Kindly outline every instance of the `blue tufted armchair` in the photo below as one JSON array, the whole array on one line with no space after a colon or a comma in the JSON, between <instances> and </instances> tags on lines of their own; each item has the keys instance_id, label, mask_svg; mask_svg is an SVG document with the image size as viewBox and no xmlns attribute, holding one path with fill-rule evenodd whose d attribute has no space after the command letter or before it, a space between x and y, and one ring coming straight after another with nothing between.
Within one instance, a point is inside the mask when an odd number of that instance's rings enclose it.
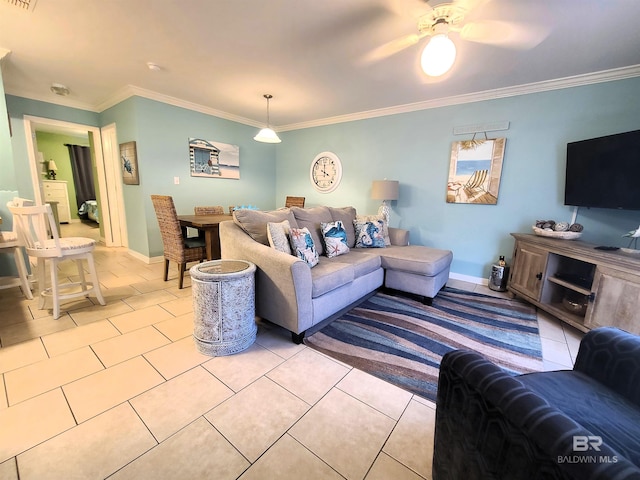
<instances>
[{"instance_id":1,"label":"blue tufted armchair","mask_svg":"<svg viewBox=\"0 0 640 480\"><path fill-rule=\"evenodd\" d=\"M442 359L438 386L433 467L433 480L548 479L640 479L640 337L612 328L598 328L587 333L582 340L573 370L532 373L513 377L475 352L459 350L448 353Z\"/></svg>"}]
</instances>

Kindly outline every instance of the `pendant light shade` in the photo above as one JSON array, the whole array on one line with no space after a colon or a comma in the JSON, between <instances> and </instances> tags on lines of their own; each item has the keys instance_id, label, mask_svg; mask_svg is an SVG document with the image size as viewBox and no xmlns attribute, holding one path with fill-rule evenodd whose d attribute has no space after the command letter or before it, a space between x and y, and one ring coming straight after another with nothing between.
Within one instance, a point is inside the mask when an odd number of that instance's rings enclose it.
<instances>
[{"instance_id":1,"label":"pendant light shade","mask_svg":"<svg viewBox=\"0 0 640 480\"><path fill-rule=\"evenodd\" d=\"M450 40L446 34L439 34L432 37L423 50L421 58L421 65L423 70L427 75L435 77L440 76L449 71L455 62L456 54L456 49L455 44Z\"/></svg>"},{"instance_id":2,"label":"pendant light shade","mask_svg":"<svg viewBox=\"0 0 640 480\"><path fill-rule=\"evenodd\" d=\"M265 143L280 143L281 139L279 138L274 130L270 128L269 119L269 100L274 97L269 94L265 94L264 97L267 101L267 127L260 130L256 136L254 136L254 140Z\"/></svg>"}]
</instances>

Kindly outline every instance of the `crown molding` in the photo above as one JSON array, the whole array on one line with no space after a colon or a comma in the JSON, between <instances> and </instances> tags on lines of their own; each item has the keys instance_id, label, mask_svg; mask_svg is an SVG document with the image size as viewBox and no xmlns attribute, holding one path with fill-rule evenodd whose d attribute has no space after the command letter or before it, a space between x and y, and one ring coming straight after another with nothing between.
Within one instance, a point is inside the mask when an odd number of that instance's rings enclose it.
<instances>
[{"instance_id":1,"label":"crown molding","mask_svg":"<svg viewBox=\"0 0 640 480\"><path fill-rule=\"evenodd\" d=\"M292 124L271 127L277 132L290 131L380 117L450 106L484 101L530 94L626 79L640 76L640 65L631 66L521 85L454 96L337 116ZM74 101L68 97L53 98L49 95L28 95L23 92L5 91L9 94L69 107L100 113L133 96L138 96L250 126L260 128L265 124L199 104L131 85L127 85L110 96L101 103L94 105ZM4 50L0 47L0 60ZM9 54L8 49L4 55Z\"/></svg>"},{"instance_id":2,"label":"crown molding","mask_svg":"<svg viewBox=\"0 0 640 480\"><path fill-rule=\"evenodd\" d=\"M256 121L192 102L191 102L132 85L127 85L109 97L108 99L96 106L97 111L101 112L133 96L137 96L197 112L213 116L251 126L260 128L265 124Z\"/></svg>"},{"instance_id":3,"label":"crown molding","mask_svg":"<svg viewBox=\"0 0 640 480\"><path fill-rule=\"evenodd\" d=\"M373 118L449 106L497 99L543 92L548 91L582 86L636 77L640 76L640 65L625 67L539 82L449 97L379 109L366 111L293 124L278 126L278 132L289 131Z\"/></svg>"}]
</instances>

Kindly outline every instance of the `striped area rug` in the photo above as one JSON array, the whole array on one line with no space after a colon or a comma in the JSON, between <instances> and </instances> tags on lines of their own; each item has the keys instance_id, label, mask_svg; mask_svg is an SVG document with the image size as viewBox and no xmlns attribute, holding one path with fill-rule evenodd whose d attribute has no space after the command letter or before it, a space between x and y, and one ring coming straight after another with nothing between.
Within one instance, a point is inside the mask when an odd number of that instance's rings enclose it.
<instances>
[{"instance_id":1,"label":"striped area rug","mask_svg":"<svg viewBox=\"0 0 640 480\"><path fill-rule=\"evenodd\" d=\"M432 307L410 298L378 293L307 338L305 344L343 362L435 402L440 360L445 353L455 349L469 349L479 353L513 374L543 370L541 347L535 308L519 300L494 297L446 287L434 298Z\"/></svg>"}]
</instances>

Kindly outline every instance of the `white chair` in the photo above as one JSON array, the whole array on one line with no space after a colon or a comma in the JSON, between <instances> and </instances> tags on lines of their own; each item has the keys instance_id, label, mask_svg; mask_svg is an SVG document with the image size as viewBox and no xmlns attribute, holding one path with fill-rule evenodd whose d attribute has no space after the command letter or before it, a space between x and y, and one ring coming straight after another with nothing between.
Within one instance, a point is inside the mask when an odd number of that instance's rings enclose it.
<instances>
[{"instance_id":1,"label":"white chair","mask_svg":"<svg viewBox=\"0 0 640 480\"><path fill-rule=\"evenodd\" d=\"M70 237L60 238L50 205L43 205L22 207L10 206L19 241L25 248L29 256L37 258L38 286L40 297L39 309L45 309L45 298L51 297L53 302L53 316L56 320L60 315L60 301L80 297L87 297L93 292L101 305L106 304L101 291L92 253L95 247L95 241L89 238L79 237ZM81 282L72 282L60 284L58 278L58 264L65 260L75 260ZM46 287L46 260L50 260L50 269L51 283L50 287ZM90 284L86 280L82 262L84 258L87 262L91 280ZM81 291L76 291L79 286Z\"/></svg>"},{"instance_id":2,"label":"white chair","mask_svg":"<svg viewBox=\"0 0 640 480\"><path fill-rule=\"evenodd\" d=\"M19 286L22 290L23 294L29 299L33 299L33 296L30 285L25 260L16 230L16 226L14 221L12 232L0 231L0 253L13 254L18 274L19 276L5 281L0 285L0 289L12 288ZM7 203L7 207L12 207L16 203L11 201Z\"/></svg>"}]
</instances>

